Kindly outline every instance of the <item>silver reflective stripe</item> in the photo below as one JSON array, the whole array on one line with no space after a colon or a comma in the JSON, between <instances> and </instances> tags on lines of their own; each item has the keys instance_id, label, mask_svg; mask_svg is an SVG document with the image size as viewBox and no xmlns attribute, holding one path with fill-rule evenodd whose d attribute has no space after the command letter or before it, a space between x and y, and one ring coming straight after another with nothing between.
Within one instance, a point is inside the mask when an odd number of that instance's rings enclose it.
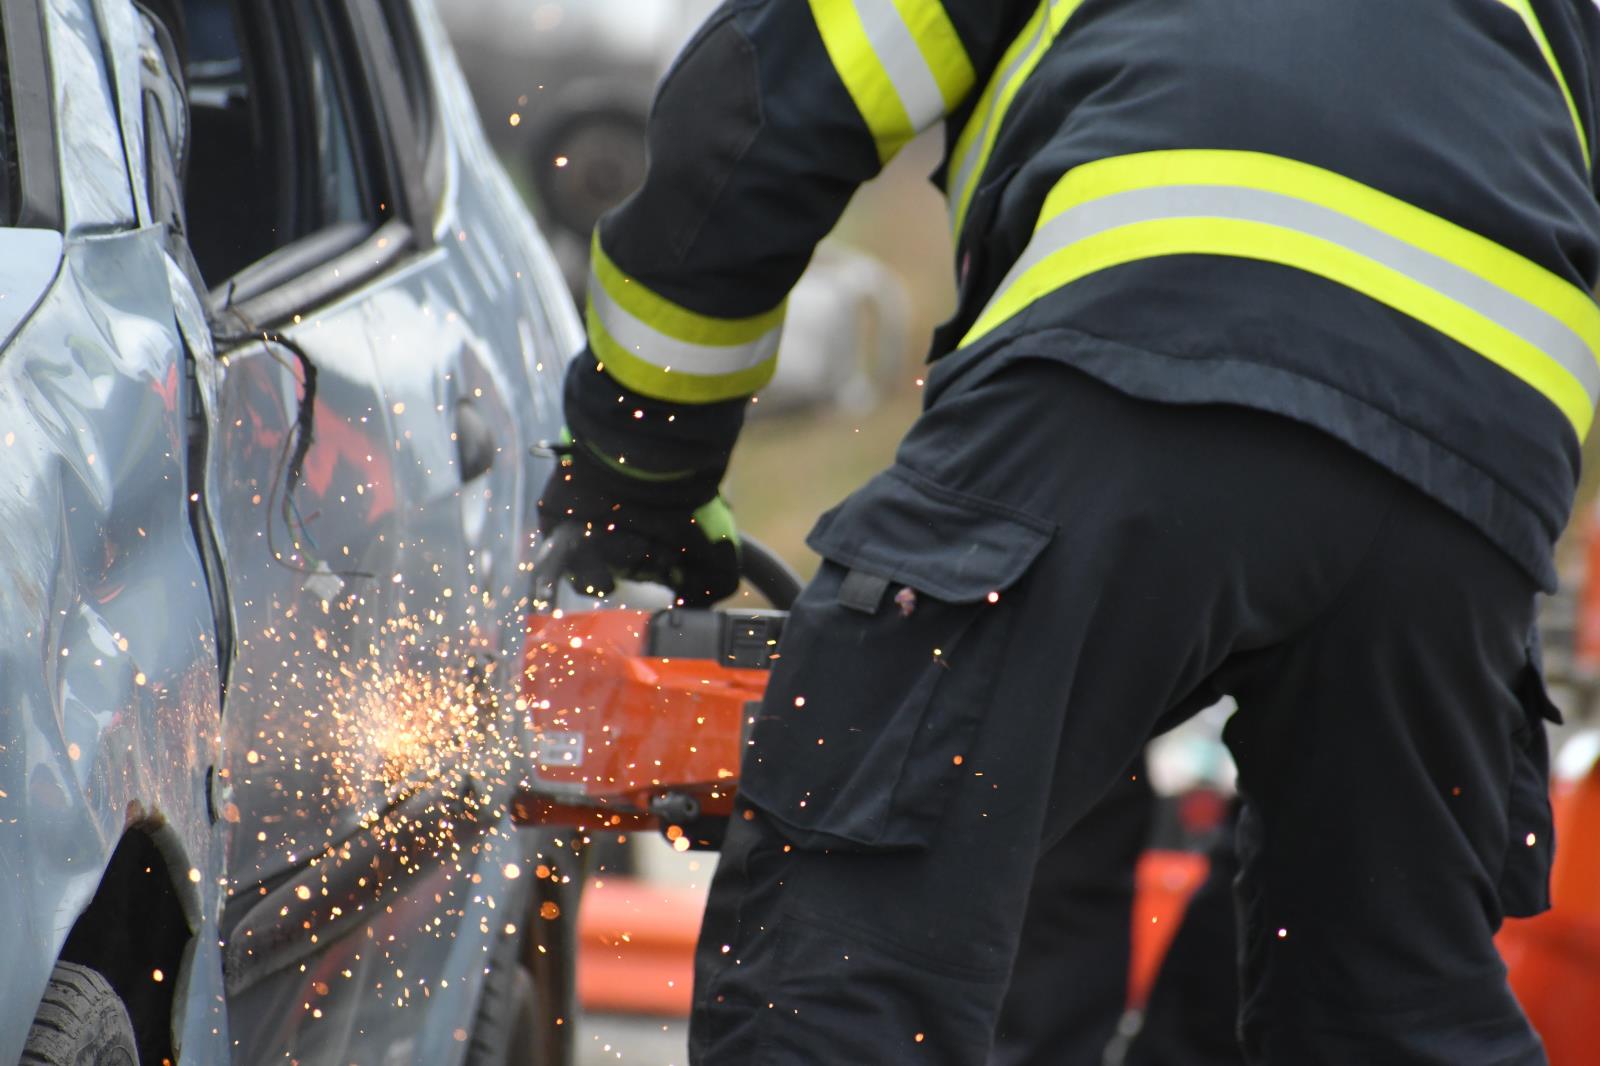
<instances>
[{"instance_id":1,"label":"silver reflective stripe","mask_svg":"<svg viewBox=\"0 0 1600 1066\"><path fill-rule=\"evenodd\" d=\"M629 313L613 300L602 284L592 277L589 294L591 306L612 339L629 353L650 364L676 372L705 376L723 375L751 369L774 357L778 349L782 326L776 325L751 343L729 346L702 345L684 341L660 332Z\"/></svg>"},{"instance_id":2,"label":"silver reflective stripe","mask_svg":"<svg viewBox=\"0 0 1600 1066\"><path fill-rule=\"evenodd\" d=\"M995 93L984 116L983 123L950 185L949 210L953 224L962 206L970 183L982 175L974 172L987 157L985 150L993 129L1003 119L1009 108L1001 104L1000 98L1021 69L1028 64L1050 31L1049 0L1042 0L1038 16L1038 26L1028 45L1017 53L1010 65L997 75L994 82Z\"/></svg>"},{"instance_id":3,"label":"silver reflective stripe","mask_svg":"<svg viewBox=\"0 0 1600 1066\"><path fill-rule=\"evenodd\" d=\"M943 94L920 48L892 0L852 0L876 56L902 104L915 130L922 131L944 116L945 110Z\"/></svg>"},{"instance_id":4,"label":"silver reflective stripe","mask_svg":"<svg viewBox=\"0 0 1600 1066\"><path fill-rule=\"evenodd\" d=\"M1003 294L1032 267L1074 243L1107 231L1135 223L1182 218L1209 217L1259 222L1319 238L1373 260L1469 308L1543 351L1581 384L1593 404L1600 396L1600 363L1583 338L1555 316L1462 267L1338 211L1283 194L1236 186L1178 185L1139 189L1112 194L1071 208L1041 226L995 293Z\"/></svg>"}]
</instances>

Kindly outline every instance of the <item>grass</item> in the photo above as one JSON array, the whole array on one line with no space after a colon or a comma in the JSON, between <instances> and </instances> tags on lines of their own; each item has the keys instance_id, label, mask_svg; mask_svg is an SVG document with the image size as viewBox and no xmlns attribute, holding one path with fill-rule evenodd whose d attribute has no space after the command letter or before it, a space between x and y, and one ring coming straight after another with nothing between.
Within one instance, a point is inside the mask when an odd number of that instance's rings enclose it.
<instances>
[{"instance_id":1,"label":"grass","mask_svg":"<svg viewBox=\"0 0 1600 1066\"><path fill-rule=\"evenodd\" d=\"M726 488L741 525L809 577L819 560L804 545L804 537L819 515L888 464L899 441L920 410L921 392L913 380L922 373L921 358L933 329L952 309L954 297L950 241L943 200L925 178L938 162L938 138L924 137L904 150L880 176L860 189L832 236L878 258L899 275L910 297L911 317L905 386L867 414L827 411L751 420L736 450Z\"/></svg>"},{"instance_id":2,"label":"grass","mask_svg":"<svg viewBox=\"0 0 1600 1066\"><path fill-rule=\"evenodd\" d=\"M740 524L808 578L819 562L803 541L818 516L889 463L899 441L920 409L920 391L908 387L865 416L828 412L755 421L748 425L736 450L725 490Z\"/></svg>"}]
</instances>

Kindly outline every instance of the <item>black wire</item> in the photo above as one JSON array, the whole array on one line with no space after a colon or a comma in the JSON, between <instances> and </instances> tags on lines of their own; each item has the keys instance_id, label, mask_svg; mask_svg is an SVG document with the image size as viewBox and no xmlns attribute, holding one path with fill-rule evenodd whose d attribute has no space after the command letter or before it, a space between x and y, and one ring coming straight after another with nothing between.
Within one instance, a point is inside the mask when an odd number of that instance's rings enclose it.
<instances>
[{"instance_id":1,"label":"black wire","mask_svg":"<svg viewBox=\"0 0 1600 1066\"><path fill-rule=\"evenodd\" d=\"M267 534L269 552L280 565L294 572L309 575L326 572L342 578L374 578L372 574L357 570L337 570L327 567L326 560L314 558L304 551L291 514L299 509L293 505L293 497L303 478L305 463L314 440L314 424L318 374L316 367L304 349L295 341L280 333L265 331L255 331L242 334L214 334L214 344L226 348L261 342L271 355L270 345L276 345L286 349L295 356L302 370L302 393L293 426L285 443L269 494ZM320 563L322 568L297 566L282 558L273 545L270 501L277 497L280 486L282 490L284 521L294 539L294 553L310 561ZM302 530L307 539L312 539L308 530ZM230 312L238 316L238 312L230 308Z\"/></svg>"},{"instance_id":2,"label":"black wire","mask_svg":"<svg viewBox=\"0 0 1600 1066\"><path fill-rule=\"evenodd\" d=\"M314 416L317 392L318 370L306 352L298 343L279 333L263 332L259 334L216 337L216 342L225 346L232 346L258 340L265 345L275 344L288 350L297 358L302 370L302 396L297 412L295 428L296 445L289 462L286 495L292 495L299 484L303 475L305 461L314 439Z\"/></svg>"}]
</instances>

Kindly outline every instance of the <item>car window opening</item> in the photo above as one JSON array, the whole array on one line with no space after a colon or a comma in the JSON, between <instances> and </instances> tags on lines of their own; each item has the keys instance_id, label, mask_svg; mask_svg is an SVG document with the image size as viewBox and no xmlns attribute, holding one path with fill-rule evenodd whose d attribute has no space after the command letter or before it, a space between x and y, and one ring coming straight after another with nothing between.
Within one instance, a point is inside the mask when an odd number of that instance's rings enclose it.
<instances>
[{"instance_id":1,"label":"car window opening","mask_svg":"<svg viewBox=\"0 0 1600 1066\"><path fill-rule=\"evenodd\" d=\"M350 42L336 11L315 2L272 3L261 0L184 0L189 52L186 66L192 122L192 147L185 188L192 250L207 284L215 286L295 243L315 239L312 258L326 260L350 248L393 212L381 183L382 167L372 163L377 148L363 132L373 127L355 70ZM304 270L296 269L279 279L273 271L257 287L290 280Z\"/></svg>"}]
</instances>

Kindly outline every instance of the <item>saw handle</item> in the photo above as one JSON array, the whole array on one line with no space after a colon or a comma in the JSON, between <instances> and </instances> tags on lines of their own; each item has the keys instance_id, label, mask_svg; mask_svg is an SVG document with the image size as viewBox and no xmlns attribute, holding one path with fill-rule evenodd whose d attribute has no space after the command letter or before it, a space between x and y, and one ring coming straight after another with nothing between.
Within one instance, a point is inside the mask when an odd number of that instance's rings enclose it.
<instances>
[{"instance_id":1,"label":"saw handle","mask_svg":"<svg viewBox=\"0 0 1600 1066\"><path fill-rule=\"evenodd\" d=\"M803 581L790 566L757 539L741 533L739 556L741 576L776 609L788 610L802 588ZM583 531L576 524L563 524L548 534L532 568L531 579L534 602L554 603L555 592L583 538Z\"/></svg>"}]
</instances>

